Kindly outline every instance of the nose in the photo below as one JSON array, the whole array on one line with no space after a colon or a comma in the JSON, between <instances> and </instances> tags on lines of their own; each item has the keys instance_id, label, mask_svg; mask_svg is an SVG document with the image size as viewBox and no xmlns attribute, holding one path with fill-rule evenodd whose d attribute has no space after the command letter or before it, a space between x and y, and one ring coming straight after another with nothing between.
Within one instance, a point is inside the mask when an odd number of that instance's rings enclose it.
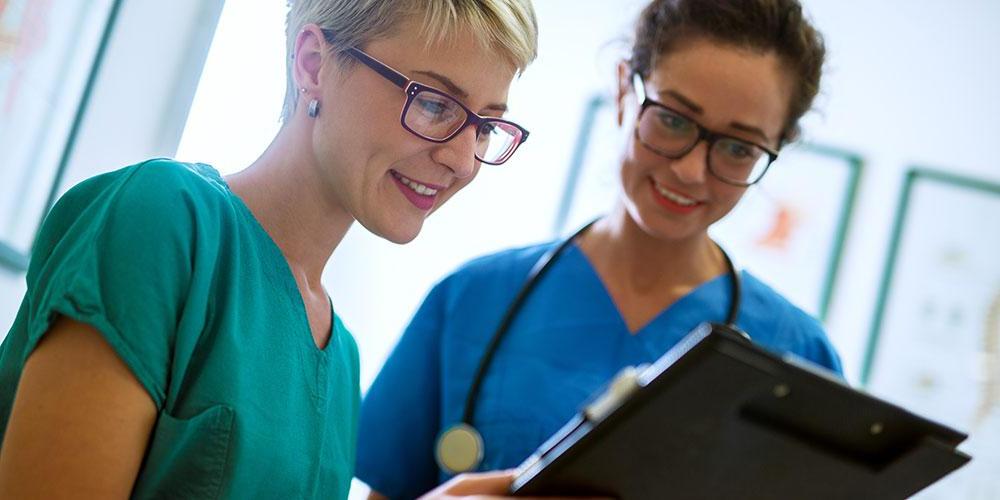
<instances>
[{"instance_id":1,"label":"nose","mask_svg":"<svg viewBox=\"0 0 1000 500\"><path fill-rule=\"evenodd\" d=\"M469 125L450 140L437 146L432 153L432 157L435 161L448 167L460 180L475 174L477 161L475 157L477 141L477 132L475 126Z\"/></svg>"},{"instance_id":2,"label":"nose","mask_svg":"<svg viewBox=\"0 0 1000 500\"><path fill-rule=\"evenodd\" d=\"M699 141L692 150L680 158L671 161L671 168L677 177L679 181L685 184L699 184L705 182L708 168L708 161L709 147L707 141Z\"/></svg>"}]
</instances>

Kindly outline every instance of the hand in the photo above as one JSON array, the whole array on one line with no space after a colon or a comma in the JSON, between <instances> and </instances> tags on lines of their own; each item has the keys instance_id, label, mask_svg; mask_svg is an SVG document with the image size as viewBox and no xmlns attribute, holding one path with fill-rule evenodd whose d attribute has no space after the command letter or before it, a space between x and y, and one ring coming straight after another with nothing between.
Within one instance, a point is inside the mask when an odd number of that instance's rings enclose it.
<instances>
[{"instance_id":1,"label":"hand","mask_svg":"<svg viewBox=\"0 0 1000 500\"><path fill-rule=\"evenodd\" d=\"M485 473L461 474L421 497L420 500L455 500L459 499L474 500L496 500L508 498L509 489L516 473L512 470ZM561 497L518 497L524 500L557 500Z\"/></svg>"}]
</instances>

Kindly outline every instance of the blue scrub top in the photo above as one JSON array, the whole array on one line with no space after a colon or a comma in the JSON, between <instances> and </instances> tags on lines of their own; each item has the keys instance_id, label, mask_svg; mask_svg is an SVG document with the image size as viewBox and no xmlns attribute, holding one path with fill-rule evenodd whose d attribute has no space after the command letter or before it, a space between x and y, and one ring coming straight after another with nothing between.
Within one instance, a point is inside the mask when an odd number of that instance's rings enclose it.
<instances>
[{"instance_id":1,"label":"blue scrub top","mask_svg":"<svg viewBox=\"0 0 1000 500\"><path fill-rule=\"evenodd\" d=\"M560 256L527 299L502 342L483 381L476 407L475 426L483 436L486 451L480 470L514 468L578 411L581 403L625 366L654 362L702 321L724 321L730 301L730 279L727 274L706 282L664 310L636 334L631 334L598 275L578 246L573 245ZM448 478L434 463L435 438L443 431L460 420L476 368L500 320L524 282L533 264L557 242L498 253L471 261L433 288L413 319L362 402L356 475L375 490L392 498L415 498ZM743 271L743 295L737 325L749 333L758 344L780 353L792 353L841 374L840 360L818 322L750 274Z\"/></svg>"}]
</instances>

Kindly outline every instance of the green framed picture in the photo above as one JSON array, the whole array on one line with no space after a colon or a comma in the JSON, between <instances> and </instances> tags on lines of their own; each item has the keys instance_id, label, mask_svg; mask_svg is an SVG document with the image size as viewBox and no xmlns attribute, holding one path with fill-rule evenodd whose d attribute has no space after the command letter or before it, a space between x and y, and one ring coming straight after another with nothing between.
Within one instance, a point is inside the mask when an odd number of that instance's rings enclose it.
<instances>
[{"instance_id":1,"label":"green framed picture","mask_svg":"<svg viewBox=\"0 0 1000 500\"><path fill-rule=\"evenodd\" d=\"M789 145L782 150L777 161L760 183L750 188L734 210L710 229L711 234L727 251L738 265L755 274L809 313L822 320L826 318L831 303L863 168L863 160L858 154L823 145L806 143ZM587 101L578 137L573 151L560 206L554 224L553 233L562 236L609 210L618 195L618 162L624 141L630 140L632 131L619 128L609 99L597 94Z\"/></svg>"},{"instance_id":2,"label":"green framed picture","mask_svg":"<svg viewBox=\"0 0 1000 500\"><path fill-rule=\"evenodd\" d=\"M1000 183L960 176L925 168L909 169L899 201L861 378L868 391L971 434L963 449L975 457L971 464L927 491L926 498L1000 498L1000 481L995 472L1000 469L1000 452L995 444L1000 441Z\"/></svg>"},{"instance_id":3,"label":"green framed picture","mask_svg":"<svg viewBox=\"0 0 1000 500\"><path fill-rule=\"evenodd\" d=\"M33 0L0 0L0 140L0 266L22 272L27 268L32 243L41 221L53 203L62 176L68 163L115 20L123 0L66 0L57 2Z\"/></svg>"}]
</instances>

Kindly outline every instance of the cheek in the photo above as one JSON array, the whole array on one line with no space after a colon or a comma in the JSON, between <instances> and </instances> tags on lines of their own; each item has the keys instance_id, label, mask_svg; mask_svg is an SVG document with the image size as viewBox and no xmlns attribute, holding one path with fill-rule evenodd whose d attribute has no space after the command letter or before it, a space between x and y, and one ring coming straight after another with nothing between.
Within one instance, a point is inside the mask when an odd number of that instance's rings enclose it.
<instances>
[{"instance_id":1,"label":"cheek","mask_svg":"<svg viewBox=\"0 0 1000 500\"><path fill-rule=\"evenodd\" d=\"M745 193L747 189L721 183L722 185L716 187L713 194L718 205L723 212L722 215L728 214L737 204Z\"/></svg>"},{"instance_id":2,"label":"cheek","mask_svg":"<svg viewBox=\"0 0 1000 500\"><path fill-rule=\"evenodd\" d=\"M634 204L639 196L639 190L640 188L638 180L642 178L639 166L624 157L619 168L619 196L623 196L627 204Z\"/></svg>"},{"instance_id":3,"label":"cheek","mask_svg":"<svg viewBox=\"0 0 1000 500\"><path fill-rule=\"evenodd\" d=\"M452 197L471 183L477 176L480 168L478 166L473 173L473 174L463 179L461 179L456 182L438 198L436 205L434 208L435 211L448 201Z\"/></svg>"},{"instance_id":4,"label":"cheek","mask_svg":"<svg viewBox=\"0 0 1000 500\"><path fill-rule=\"evenodd\" d=\"M631 162L623 162L620 171L620 177L621 185L625 192L627 194L631 196L635 189L636 181L640 176L639 170L638 166Z\"/></svg>"},{"instance_id":5,"label":"cheek","mask_svg":"<svg viewBox=\"0 0 1000 500\"><path fill-rule=\"evenodd\" d=\"M638 150L632 145L627 145L623 150L620 160L620 177L621 183L626 193L633 193L636 189L640 189L645 185L650 174L655 168L664 164L665 159L658 157L651 159L645 156L642 151Z\"/></svg>"},{"instance_id":6,"label":"cheek","mask_svg":"<svg viewBox=\"0 0 1000 500\"><path fill-rule=\"evenodd\" d=\"M474 179L478 176L479 170L478 165L470 176L459 180L455 182L453 186L448 190L448 196L449 198L457 193L472 183Z\"/></svg>"}]
</instances>

